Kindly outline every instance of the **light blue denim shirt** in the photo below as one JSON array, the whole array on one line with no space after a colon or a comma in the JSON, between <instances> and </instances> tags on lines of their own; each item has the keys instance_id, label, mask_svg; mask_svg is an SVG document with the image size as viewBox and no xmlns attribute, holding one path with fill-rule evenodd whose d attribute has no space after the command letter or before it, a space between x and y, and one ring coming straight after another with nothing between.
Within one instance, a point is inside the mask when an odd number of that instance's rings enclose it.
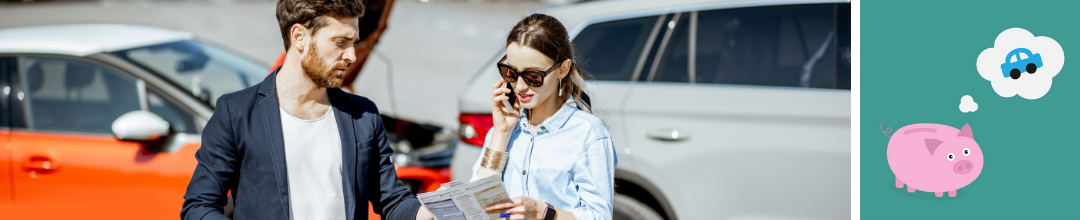
<instances>
[{"instance_id":1,"label":"light blue denim shirt","mask_svg":"<svg viewBox=\"0 0 1080 220\"><path fill-rule=\"evenodd\" d=\"M507 147L508 161L502 179L510 197L524 196L548 203L563 210L570 211L579 219L612 220L614 170L617 164L616 153L609 134L601 120L592 114L578 109L576 103L570 103L563 106L552 116L538 126L535 134L531 131L527 117L522 114L512 133ZM475 174L479 168L483 156L474 163L472 181L478 180ZM489 146L493 131L489 130L484 145L484 151Z\"/></svg>"}]
</instances>

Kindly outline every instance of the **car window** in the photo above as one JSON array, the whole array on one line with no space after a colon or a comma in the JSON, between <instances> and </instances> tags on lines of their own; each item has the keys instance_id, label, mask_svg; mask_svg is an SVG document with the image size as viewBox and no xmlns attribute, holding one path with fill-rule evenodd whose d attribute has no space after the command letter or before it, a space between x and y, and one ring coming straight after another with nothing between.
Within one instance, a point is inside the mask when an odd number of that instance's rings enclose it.
<instances>
[{"instance_id":1,"label":"car window","mask_svg":"<svg viewBox=\"0 0 1080 220\"><path fill-rule=\"evenodd\" d=\"M572 41L578 60L578 68L597 80L620 81L629 81L637 61L652 30L657 18L656 16L645 17L599 23L590 25L583 30Z\"/></svg>"},{"instance_id":2,"label":"car window","mask_svg":"<svg viewBox=\"0 0 1080 220\"><path fill-rule=\"evenodd\" d=\"M0 127L7 127L11 126L9 122L10 122L12 116L9 110L10 108L10 103L9 101L11 96L12 88L9 83L10 75L15 73L17 70L17 61L16 57L12 56L0 55L0 89L4 90L0 92Z\"/></svg>"},{"instance_id":3,"label":"car window","mask_svg":"<svg viewBox=\"0 0 1080 220\"><path fill-rule=\"evenodd\" d=\"M4 105L4 114L7 121L7 126L14 128L26 128L23 105L23 101L25 97L24 88L21 83L19 71L19 57L13 55L6 58L6 68L7 73L4 74L4 91L0 94L4 94L5 98L3 101Z\"/></svg>"},{"instance_id":4,"label":"car window","mask_svg":"<svg viewBox=\"0 0 1080 220\"><path fill-rule=\"evenodd\" d=\"M192 114L184 110L170 100L166 99L158 93L152 90L147 91L148 96L147 97L150 111L168 121L174 131L182 133L196 133L196 128L194 124L194 118Z\"/></svg>"},{"instance_id":5,"label":"car window","mask_svg":"<svg viewBox=\"0 0 1080 220\"><path fill-rule=\"evenodd\" d=\"M850 21L851 17L850 12L850 4L846 3L837 5L837 26L838 40L836 64L838 69L837 74L837 88L840 89L850 90L851 80L851 45L850 41L851 31Z\"/></svg>"},{"instance_id":6,"label":"car window","mask_svg":"<svg viewBox=\"0 0 1080 220\"><path fill-rule=\"evenodd\" d=\"M678 15L678 21L673 18L661 28L661 34L669 30L672 32L661 56L651 81L658 82L688 82L688 68L689 32L689 22L691 13L682 13ZM661 38L658 44L663 43Z\"/></svg>"},{"instance_id":7,"label":"car window","mask_svg":"<svg viewBox=\"0 0 1080 220\"><path fill-rule=\"evenodd\" d=\"M212 108L219 96L246 88L260 82L269 71L265 66L236 54L203 42L191 40L184 40L167 43L113 52L112 53L129 60L161 76Z\"/></svg>"},{"instance_id":8,"label":"car window","mask_svg":"<svg viewBox=\"0 0 1080 220\"><path fill-rule=\"evenodd\" d=\"M696 54L696 72L695 83L708 83L825 88L836 88L836 51L835 4L818 4L745 8L702 11L698 14L698 19Z\"/></svg>"},{"instance_id":9,"label":"car window","mask_svg":"<svg viewBox=\"0 0 1080 220\"><path fill-rule=\"evenodd\" d=\"M34 129L111 134L111 123L122 114L139 109L138 95L134 79L98 64L72 58L48 57L23 57L20 61L20 77L27 92L25 102L27 127Z\"/></svg>"}]
</instances>

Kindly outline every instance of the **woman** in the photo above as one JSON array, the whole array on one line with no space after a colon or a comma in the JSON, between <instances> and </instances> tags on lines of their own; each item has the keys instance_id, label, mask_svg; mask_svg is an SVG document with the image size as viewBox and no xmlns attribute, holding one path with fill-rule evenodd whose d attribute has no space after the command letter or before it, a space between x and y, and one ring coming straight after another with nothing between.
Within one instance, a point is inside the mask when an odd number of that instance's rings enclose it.
<instances>
[{"instance_id":1,"label":"woman","mask_svg":"<svg viewBox=\"0 0 1080 220\"><path fill-rule=\"evenodd\" d=\"M489 213L510 213L509 219L554 219L563 220L586 219L612 219L613 175L617 160L609 134L601 120L590 113L592 108L578 97L585 95L581 73L574 64L573 50L565 27L554 17L534 13L520 21L511 31L507 39L506 55L498 65L502 79L493 85L492 108L494 127L488 133L481 158L475 163L473 180L500 174L511 200L486 207ZM504 101L510 100L513 107L504 108ZM512 99L506 94L512 94L516 99Z\"/></svg>"}]
</instances>

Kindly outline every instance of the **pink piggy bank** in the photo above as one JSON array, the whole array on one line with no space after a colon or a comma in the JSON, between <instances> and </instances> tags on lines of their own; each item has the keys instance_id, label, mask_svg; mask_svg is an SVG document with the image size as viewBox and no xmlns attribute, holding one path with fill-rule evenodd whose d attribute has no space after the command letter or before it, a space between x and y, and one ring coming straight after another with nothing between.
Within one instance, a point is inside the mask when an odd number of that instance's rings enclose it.
<instances>
[{"instance_id":1,"label":"pink piggy bank","mask_svg":"<svg viewBox=\"0 0 1080 220\"><path fill-rule=\"evenodd\" d=\"M979 176L983 167L983 154L973 137L972 129L966 123L960 130L946 125L924 123L905 126L896 131L891 138L888 145L887 156L889 165L896 177L895 187L903 189L904 183L908 185L907 191L912 194L915 190L934 192L937 197L942 197L944 192L948 192L950 197L955 197L957 189L967 186Z\"/></svg>"}]
</instances>

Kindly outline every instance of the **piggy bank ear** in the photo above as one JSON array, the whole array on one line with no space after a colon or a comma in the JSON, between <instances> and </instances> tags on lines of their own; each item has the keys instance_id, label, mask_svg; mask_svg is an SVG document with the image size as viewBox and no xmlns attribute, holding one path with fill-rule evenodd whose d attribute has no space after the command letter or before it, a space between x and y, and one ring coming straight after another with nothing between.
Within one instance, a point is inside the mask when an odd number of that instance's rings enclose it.
<instances>
[{"instance_id":1,"label":"piggy bank ear","mask_svg":"<svg viewBox=\"0 0 1080 220\"><path fill-rule=\"evenodd\" d=\"M943 141L936 139L925 139L925 144L927 149L932 156L936 150L943 142Z\"/></svg>"},{"instance_id":2,"label":"piggy bank ear","mask_svg":"<svg viewBox=\"0 0 1080 220\"><path fill-rule=\"evenodd\" d=\"M973 134L969 124L965 124L959 132L957 136L958 137L967 137L973 139Z\"/></svg>"}]
</instances>

